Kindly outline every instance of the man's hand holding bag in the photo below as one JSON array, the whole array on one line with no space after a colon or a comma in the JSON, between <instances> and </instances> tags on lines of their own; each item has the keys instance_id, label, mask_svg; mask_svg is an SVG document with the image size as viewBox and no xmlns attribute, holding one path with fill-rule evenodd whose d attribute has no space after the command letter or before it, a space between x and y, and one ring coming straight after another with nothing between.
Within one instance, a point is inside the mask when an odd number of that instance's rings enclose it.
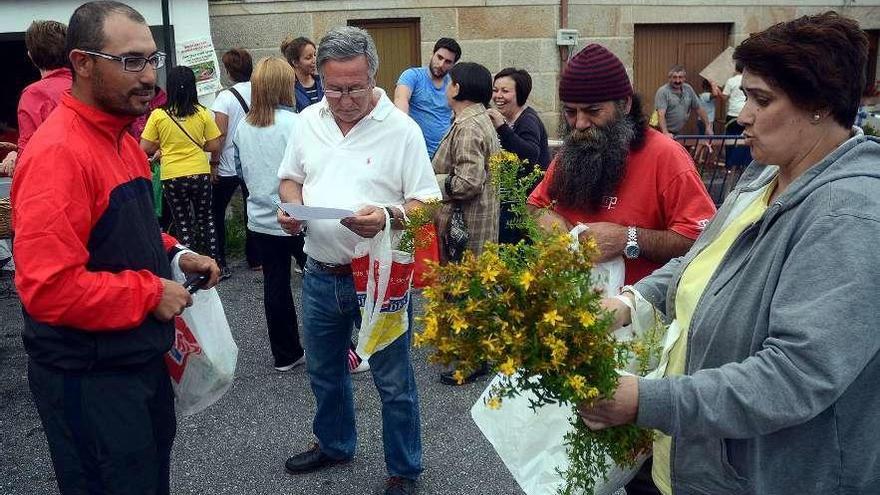
<instances>
[{"instance_id":1,"label":"man's hand holding bag","mask_svg":"<svg viewBox=\"0 0 880 495\"><path fill-rule=\"evenodd\" d=\"M173 347L166 355L166 361L175 394L177 409L182 415L190 415L201 411L220 399L231 386L237 361L238 348L233 339L219 296L215 288L198 290L195 281L191 281L188 288L192 294L193 304L184 310L182 314L174 318L175 330L175 341ZM186 283L186 276L175 261L172 265L174 279L181 283Z\"/></svg>"}]
</instances>

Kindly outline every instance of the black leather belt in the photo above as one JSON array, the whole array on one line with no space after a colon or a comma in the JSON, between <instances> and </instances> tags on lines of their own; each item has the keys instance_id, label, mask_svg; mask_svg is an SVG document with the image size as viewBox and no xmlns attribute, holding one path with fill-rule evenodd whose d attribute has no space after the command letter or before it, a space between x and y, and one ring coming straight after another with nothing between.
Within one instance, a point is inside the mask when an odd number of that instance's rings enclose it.
<instances>
[{"instance_id":1,"label":"black leather belt","mask_svg":"<svg viewBox=\"0 0 880 495\"><path fill-rule=\"evenodd\" d=\"M337 275L352 275L352 269L350 264L333 264L325 263L312 259L310 259L318 270L323 272L332 274Z\"/></svg>"}]
</instances>

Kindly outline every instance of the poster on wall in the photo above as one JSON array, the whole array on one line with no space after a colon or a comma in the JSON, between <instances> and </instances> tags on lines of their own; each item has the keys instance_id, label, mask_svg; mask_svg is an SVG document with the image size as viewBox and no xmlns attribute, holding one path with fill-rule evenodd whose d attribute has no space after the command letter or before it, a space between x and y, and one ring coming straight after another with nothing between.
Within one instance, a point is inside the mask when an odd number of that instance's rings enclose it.
<instances>
[{"instance_id":1,"label":"poster on wall","mask_svg":"<svg viewBox=\"0 0 880 495\"><path fill-rule=\"evenodd\" d=\"M211 37L204 37L177 44L177 60L179 65L190 67L195 75L198 96L202 96L215 93L221 89L219 66Z\"/></svg>"}]
</instances>

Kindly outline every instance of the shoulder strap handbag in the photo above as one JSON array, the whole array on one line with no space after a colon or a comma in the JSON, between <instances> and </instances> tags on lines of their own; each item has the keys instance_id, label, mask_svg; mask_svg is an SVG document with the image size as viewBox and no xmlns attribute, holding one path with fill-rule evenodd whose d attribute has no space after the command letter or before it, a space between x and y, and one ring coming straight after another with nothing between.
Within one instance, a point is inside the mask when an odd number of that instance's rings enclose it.
<instances>
[{"instance_id":1,"label":"shoulder strap handbag","mask_svg":"<svg viewBox=\"0 0 880 495\"><path fill-rule=\"evenodd\" d=\"M459 203L455 202L451 216L449 220L445 240L449 261L456 262L461 261L463 254L466 249L470 237L464 215L463 209Z\"/></svg>"},{"instance_id":2,"label":"shoulder strap handbag","mask_svg":"<svg viewBox=\"0 0 880 495\"><path fill-rule=\"evenodd\" d=\"M233 87L230 87L229 90L236 98L240 104L243 110L246 115L249 111L249 107L248 105L238 90Z\"/></svg>"},{"instance_id":3,"label":"shoulder strap handbag","mask_svg":"<svg viewBox=\"0 0 880 495\"><path fill-rule=\"evenodd\" d=\"M171 116L168 112L163 109L163 110L172 122L174 122L177 126L199 149L203 149L203 145L198 143L185 129L178 121Z\"/></svg>"}]
</instances>

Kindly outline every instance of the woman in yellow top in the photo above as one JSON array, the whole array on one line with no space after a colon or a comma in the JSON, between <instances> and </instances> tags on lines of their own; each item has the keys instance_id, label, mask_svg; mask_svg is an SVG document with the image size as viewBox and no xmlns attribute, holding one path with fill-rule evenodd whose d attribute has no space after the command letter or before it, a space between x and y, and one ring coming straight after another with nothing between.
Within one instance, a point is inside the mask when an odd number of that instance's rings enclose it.
<instances>
[{"instance_id":1,"label":"woman in yellow top","mask_svg":"<svg viewBox=\"0 0 880 495\"><path fill-rule=\"evenodd\" d=\"M212 213L212 196L211 173L207 152L219 151L221 132L207 109L198 102L195 77L192 69L180 65L169 70L167 77L167 103L151 113L141 137L141 148L150 156L161 151L161 177L164 195L170 208L173 220L171 232L180 242L196 251L216 258L218 243Z\"/></svg>"},{"instance_id":2,"label":"woman in yellow top","mask_svg":"<svg viewBox=\"0 0 880 495\"><path fill-rule=\"evenodd\" d=\"M781 23L748 38L734 51L734 59L743 65L742 89L748 99L738 118L754 160L691 250L639 282L624 295L637 307L650 304L671 320L668 351L660 363L662 379L623 377L613 399L581 406L581 417L593 430L629 423L661 431L654 445L653 479L661 494L708 494L880 494L880 310L875 302L880 286L880 141L853 126L866 78L868 39L855 20L830 12ZM630 308L616 299L605 303L616 312L617 325L629 322Z\"/></svg>"}]
</instances>

